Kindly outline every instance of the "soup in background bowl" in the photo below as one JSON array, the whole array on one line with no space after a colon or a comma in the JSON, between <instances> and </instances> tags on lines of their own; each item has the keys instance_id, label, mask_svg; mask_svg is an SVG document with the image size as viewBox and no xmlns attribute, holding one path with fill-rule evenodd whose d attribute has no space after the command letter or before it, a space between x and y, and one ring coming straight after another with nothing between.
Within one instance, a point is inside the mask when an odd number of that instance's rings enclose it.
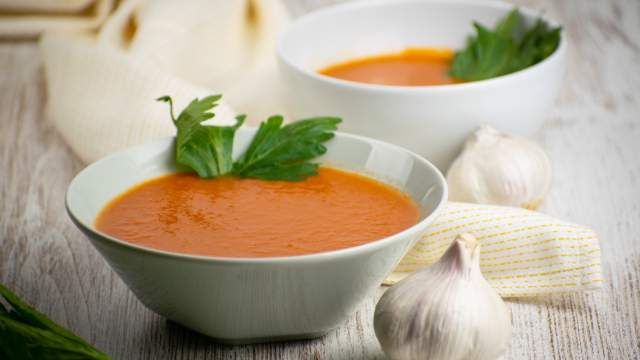
<instances>
[{"instance_id":1,"label":"soup in background bowl","mask_svg":"<svg viewBox=\"0 0 640 360\"><path fill-rule=\"evenodd\" d=\"M440 212L446 200L447 192L444 177L432 164L414 153L393 145L354 135L336 133L336 137L327 143L328 152L317 160L325 166L359 174L401 190L415 205L418 211L416 223L383 238L340 249L292 256L244 257L203 256L161 250L129 242L109 235L97 229L95 223L100 211L119 195L148 180L175 173L173 138L134 147L107 157L87 167L73 179L67 191L66 206L71 218L141 302L156 313L222 342L245 343L317 337L340 325L371 292L375 290ZM241 154L255 134L255 129L242 128L237 131L233 154Z\"/></svg>"},{"instance_id":2,"label":"soup in background bowl","mask_svg":"<svg viewBox=\"0 0 640 360\"><path fill-rule=\"evenodd\" d=\"M450 76L449 72L454 54L453 50L449 49L419 48L409 48L399 52L380 54L356 59L331 65L318 71L317 73L338 79L371 84L401 86L420 86L453 84L459 81Z\"/></svg>"}]
</instances>

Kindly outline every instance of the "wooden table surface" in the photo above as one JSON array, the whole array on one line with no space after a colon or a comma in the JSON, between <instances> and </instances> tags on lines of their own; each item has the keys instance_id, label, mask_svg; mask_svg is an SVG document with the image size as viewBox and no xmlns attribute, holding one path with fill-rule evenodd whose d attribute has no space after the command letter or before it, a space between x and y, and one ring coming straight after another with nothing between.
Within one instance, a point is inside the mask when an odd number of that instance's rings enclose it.
<instances>
[{"instance_id":1,"label":"wooden table surface","mask_svg":"<svg viewBox=\"0 0 640 360\"><path fill-rule=\"evenodd\" d=\"M640 358L640 2L636 0L567 1L521 0L520 4L545 11L561 21L570 43L569 68L564 90L545 126L535 137L549 153L553 166L555 183L541 211L593 227L600 237L606 282L602 291L509 302L513 317L514 335L506 359L575 359L597 358L625 359ZM226 359L243 358L276 359L286 358L343 359L384 358L372 329L372 312L378 296L372 297L339 329L318 340L231 347L214 344L205 337L167 321L143 307L78 230L71 223L64 210L63 196L68 183L83 166L48 123L44 111L46 97L39 54L33 42L5 42L0 44L0 280L38 308L117 359ZM292 9L298 14L332 1L328 0L290 1Z\"/></svg>"}]
</instances>

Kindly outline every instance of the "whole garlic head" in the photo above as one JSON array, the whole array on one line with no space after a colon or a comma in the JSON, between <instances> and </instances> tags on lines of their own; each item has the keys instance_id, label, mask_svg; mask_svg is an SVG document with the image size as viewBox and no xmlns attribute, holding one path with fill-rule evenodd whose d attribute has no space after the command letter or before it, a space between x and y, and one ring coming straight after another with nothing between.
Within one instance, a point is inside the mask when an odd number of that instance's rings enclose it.
<instances>
[{"instance_id":1,"label":"whole garlic head","mask_svg":"<svg viewBox=\"0 0 640 360\"><path fill-rule=\"evenodd\" d=\"M486 281L480 271L479 264L479 247L475 239L470 235L459 235L440 260L432 266L411 275L390 288L380 299L375 309L374 324L375 333L385 353L393 360L463 360L467 359L482 360L493 360L502 354L507 348L511 335L510 313L503 301L495 291Z\"/></svg>"},{"instance_id":2,"label":"whole garlic head","mask_svg":"<svg viewBox=\"0 0 640 360\"><path fill-rule=\"evenodd\" d=\"M548 158L542 149L535 143L523 138L502 133L488 126L483 126L472 135L467 141L462 152L447 171L447 180L449 188L449 200L456 201L512 206L535 209L540 205L550 186L551 180L551 166Z\"/></svg>"}]
</instances>

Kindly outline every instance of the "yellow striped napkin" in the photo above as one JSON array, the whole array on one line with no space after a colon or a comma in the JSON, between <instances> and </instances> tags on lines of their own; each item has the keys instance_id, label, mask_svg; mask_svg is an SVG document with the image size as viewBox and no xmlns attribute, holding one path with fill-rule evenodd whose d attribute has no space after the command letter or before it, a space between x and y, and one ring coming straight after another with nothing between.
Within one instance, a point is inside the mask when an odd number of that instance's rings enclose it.
<instances>
[{"instance_id":1,"label":"yellow striped napkin","mask_svg":"<svg viewBox=\"0 0 640 360\"><path fill-rule=\"evenodd\" d=\"M441 215L403 259L393 273L385 280L385 284L393 284L411 273L437 261L459 233L469 233L475 236L481 245L481 269L483 274L502 297L525 297L556 293L597 289L603 284L598 240L594 232L589 228L557 220L549 216L538 212L517 208L449 202Z\"/></svg>"}]
</instances>

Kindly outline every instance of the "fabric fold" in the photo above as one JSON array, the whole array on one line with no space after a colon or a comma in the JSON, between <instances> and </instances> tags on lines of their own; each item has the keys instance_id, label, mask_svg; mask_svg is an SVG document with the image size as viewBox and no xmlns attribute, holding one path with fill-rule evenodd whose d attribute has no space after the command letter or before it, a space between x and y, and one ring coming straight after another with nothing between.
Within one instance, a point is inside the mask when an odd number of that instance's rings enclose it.
<instances>
[{"instance_id":1,"label":"fabric fold","mask_svg":"<svg viewBox=\"0 0 640 360\"><path fill-rule=\"evenodd\" d=\"M212 94L211 90L188 83L167 73L154 65L111 48L96 44L94 40L85 36L53 33L44 35L41 41L41 50L45 59L45 71L47 79L47 115L74 152L85 162L89 163L118 150L134 144L139 144L175 134L175 128L170 119L167 105L153 100L162 95L172 95L177 109L184 108L192 99ZM231 119L235 114L227 105L221 104L216 110L216 120Z\"/></svg>"},{"instance_id":2,"label":"fabric fold","mask_svg":"<svg viewBox=\"0 0 640 360\"><path fill-rule=\"evenodd\" d=\"M96 30L107 18L115 6L114 0L71 0L67 1L57 0L0 0L0 38L29 38L37 36L45 31L68 31L72 32Z\"/></svg>"},{"instance_id":3,"label":"fabric fold","mask_svg":"<svg viewBox=\"0 0 640 360\"><path fill-rule=\"evenodd\" d=\"M169 0L123 0L97 33L48 31L41 36L40 45L45 70L48 101L47 110L48 117L72 149L84 162L89 163L120 149L174 134L173 124L168 120L166 107L153 100L166 94L175 98L177 112L194 98L214 94L223 94L222 104L215 109L217 121L227 121L235 115L234 110L248 115L247 125L257 124L271 115L283 112L282 86L277 73L275 54L276 37L288 23L289 15L280 0L253 0L221 1L195 0L187 5Z\"/></svg>"}]
</instances>

